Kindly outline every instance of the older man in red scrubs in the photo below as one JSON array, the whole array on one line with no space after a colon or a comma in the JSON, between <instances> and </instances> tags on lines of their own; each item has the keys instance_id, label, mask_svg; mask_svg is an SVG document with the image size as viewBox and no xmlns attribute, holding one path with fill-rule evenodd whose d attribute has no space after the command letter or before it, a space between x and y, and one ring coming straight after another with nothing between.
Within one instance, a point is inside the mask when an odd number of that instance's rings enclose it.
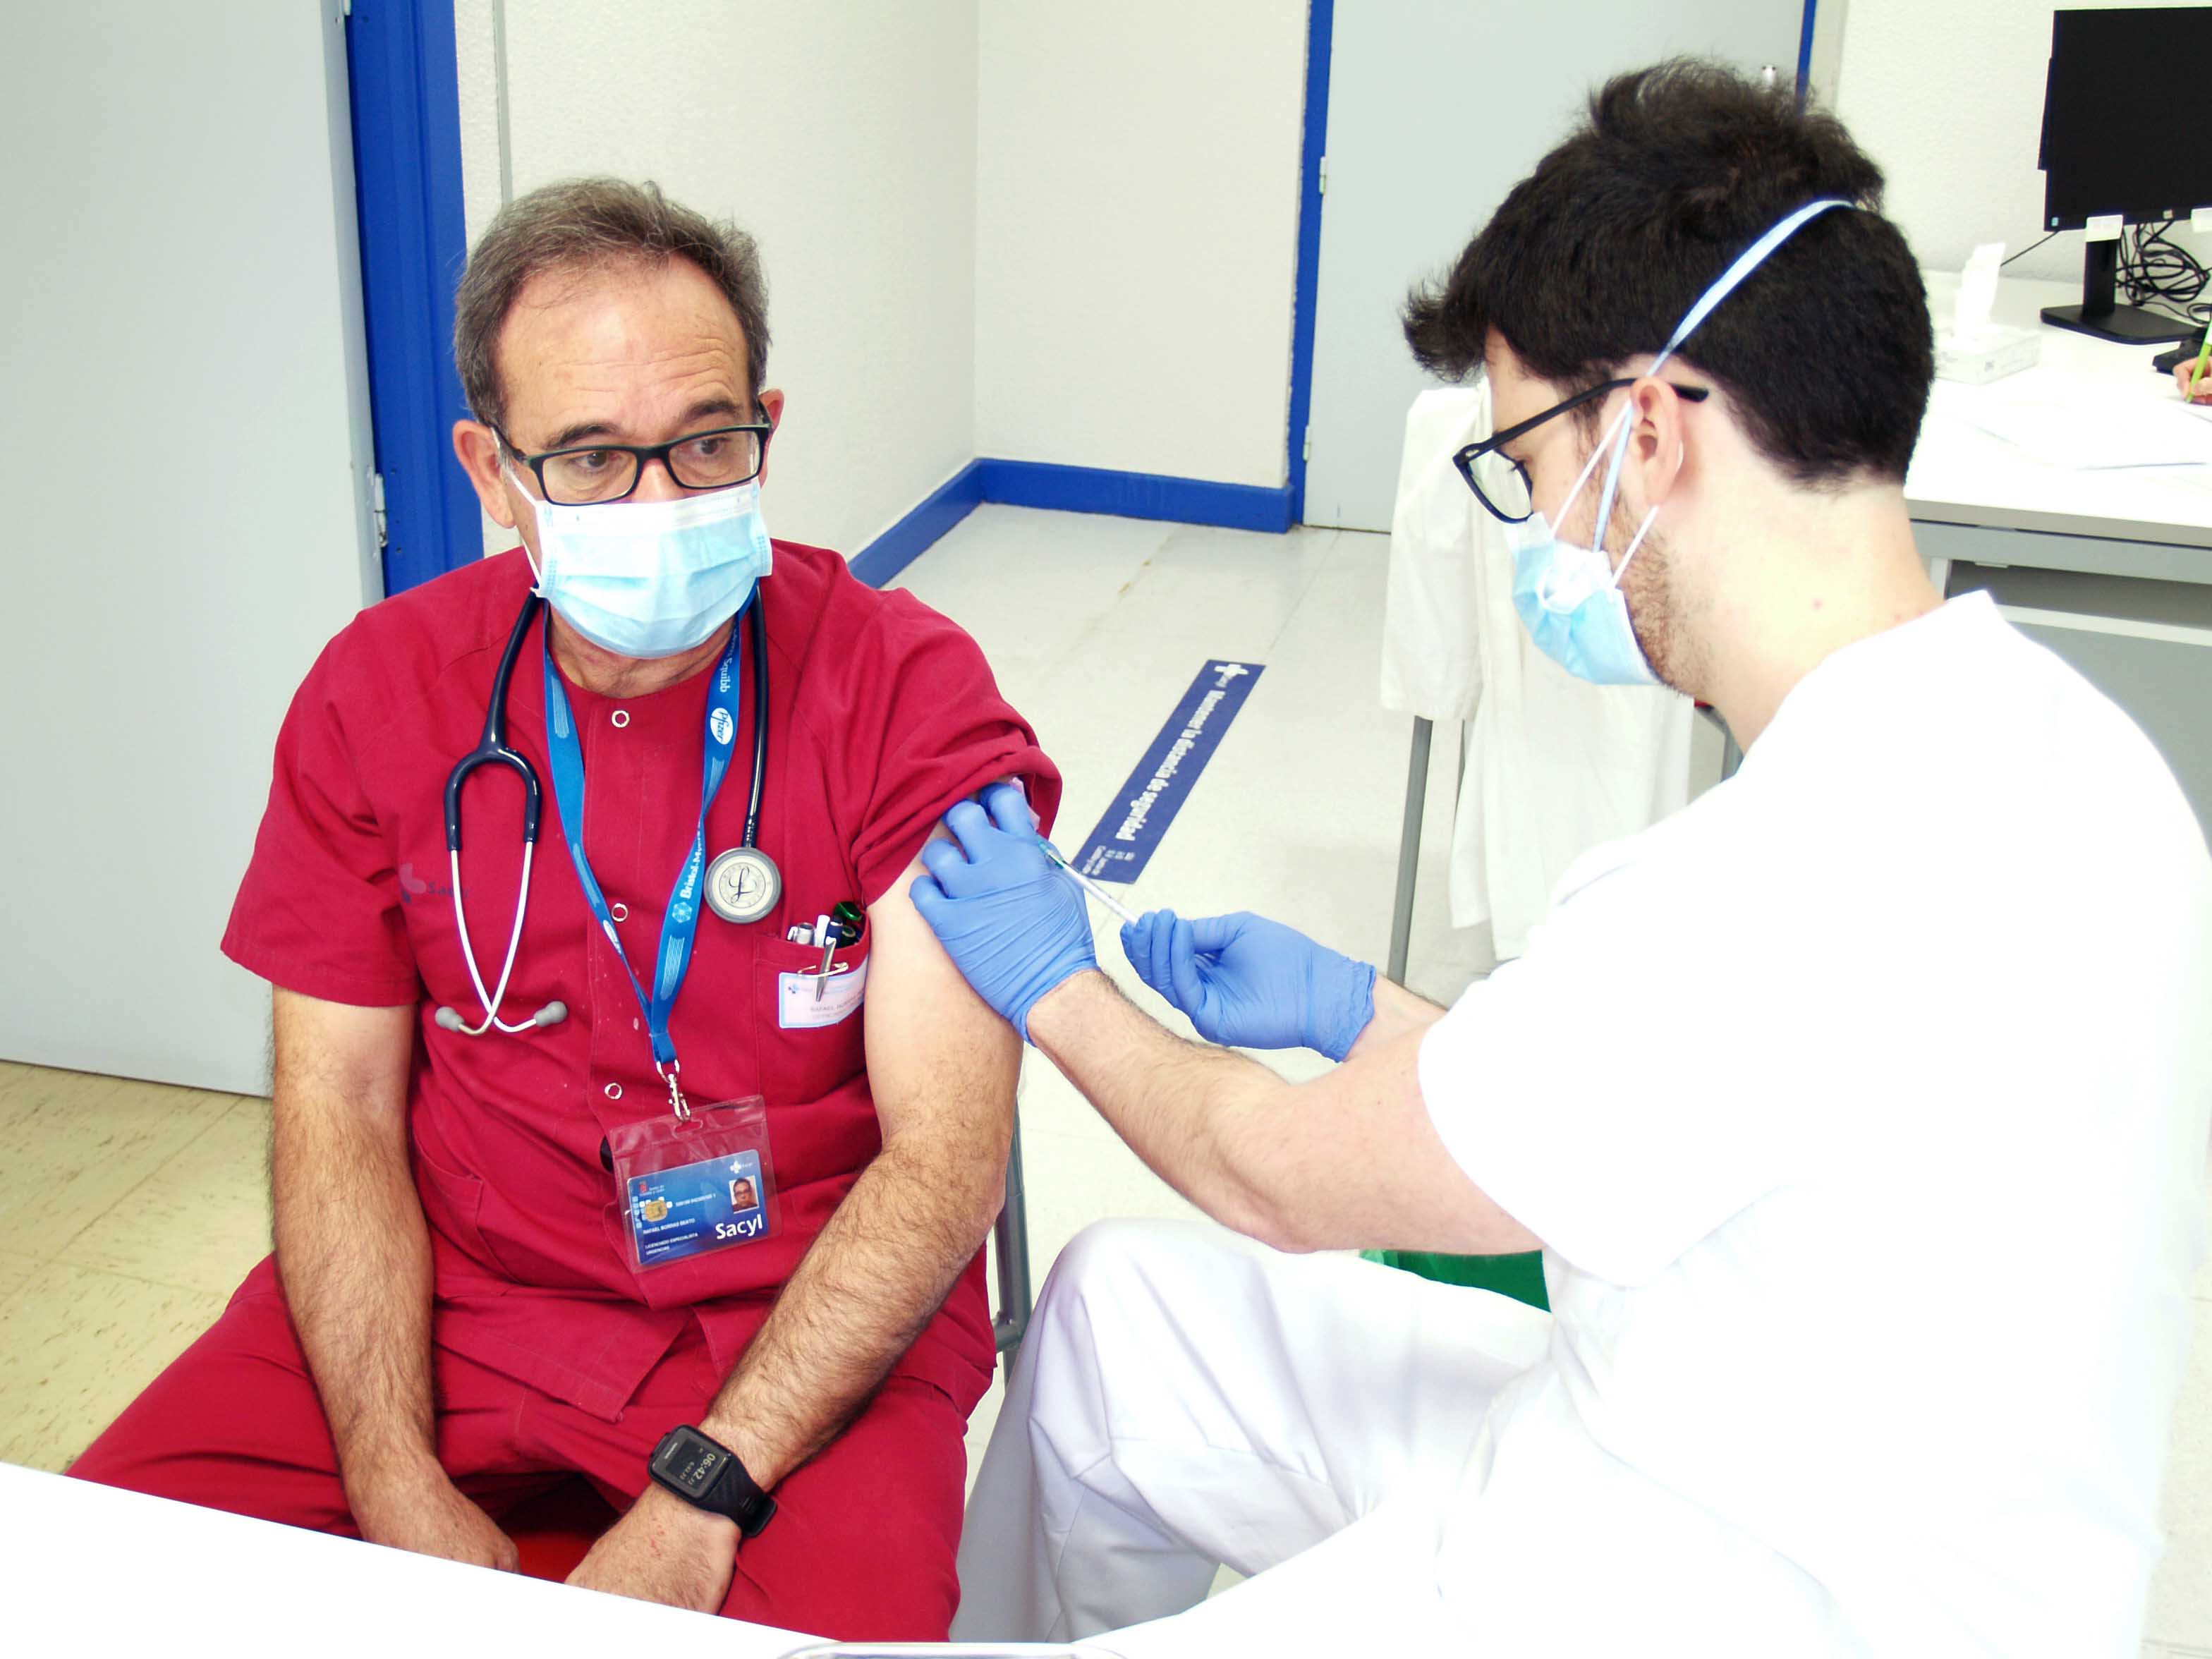
<instances>
[{"instance_id":1,"label":"older man in red scrubs","mask_svg":"<svg viewBox=\"0 0 2212 1659\"><path fill-rule=\"evenodd\" d=\"M942 1638L955 1607L965 1423L994 1362L980 1250L1001 1200L1019 1042L956 973L908 900L919 850L945 808L995 778L1019 777L1048 814L1059 778L963 631L905 595L869 590L830 552L767 539L757 492L782 393L765 388L765 289L750 240L629 184L593 179L542 190L505 210L474 252L459 297L456 351L472 409L453 441L487 511L524 544L368 610L329 645L296 696L278 738L271 797L223 949L274 986L276 1255L250 1274L220 1320L76 1462L81 1476L494 1567L516 1562L497 1517L522 1496L580 1473L626 1510L574 1575L583 1585L849 1638ZM469 771L448 807L448 773L487 739L487 711L503 702L505 758ZM538 794L543 856L525 846Z\"/></svg>"}]
</instances>

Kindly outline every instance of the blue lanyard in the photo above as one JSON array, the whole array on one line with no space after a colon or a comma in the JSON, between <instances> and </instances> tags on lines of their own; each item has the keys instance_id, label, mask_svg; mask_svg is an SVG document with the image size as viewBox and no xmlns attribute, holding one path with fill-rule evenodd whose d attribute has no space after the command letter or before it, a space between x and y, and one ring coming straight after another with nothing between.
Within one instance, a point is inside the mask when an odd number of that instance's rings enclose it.
<instances>
[{"instance_id":1,"label":"blue lanyard","mask_svg":"<svg viewBox=\"0 0 2212 1659\"><path fill-rule=\"evenodd\" d=\"M714 671L707 708L702 799L697 830L665 908L653 992L649 997L627 958L606 898L592 870L583 842L585 768L568 699L552 657L550 627L546 633L544 665L548 739L556 804L571 857L588 903L626 971L647 1024L656 1068L669 1084L672 1105L680 1118L690 1115L676 1079L677 1056L668 1023L688 970L698 920L699 887L705 862L707 816L728 770L738 716L738 628L733 618L727 645Z\"/></svg>"}]
</instances>

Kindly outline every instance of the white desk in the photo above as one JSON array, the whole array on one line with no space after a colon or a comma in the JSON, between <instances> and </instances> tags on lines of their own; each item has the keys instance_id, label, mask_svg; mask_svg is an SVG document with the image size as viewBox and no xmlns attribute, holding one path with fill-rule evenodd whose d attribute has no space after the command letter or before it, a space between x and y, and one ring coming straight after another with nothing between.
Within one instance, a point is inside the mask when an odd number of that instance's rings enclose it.
<instances>
[{"instance_id":1,"label":"white desk","mask_svg":"<svg viewBox=\"0 0 2212 1659\"><path fill-rule=\"evenodd\" d=\"M823 1639L432 1559L0 1464L0 1585L5 1585L6 1648L15 1652L313 1654L322 1659L349 1655L504 1654L604 1659L647 1652L774 1659Z\"/></svg>"},{"instance_id":2,"label":"white desk","mask_svg":"<svg viewBox=\"0 0 2212 1659\"><path fill-rule=\"evenodd\" d=\"M1972 411L1981 404L2049 399L2071 406L2085 428L2116 406L2178 403L2171 379L2153 374L2148 366L2159 348L2119 345L2039 324L2039 307L2079 299L2073 286L2057 283L2007 281L2000 284L1996 320L2039 331L2043 356L2038 368L1979 387L1938 380L1907 481L1907 499L1916 521L1961 527L2106 538L2148 547L2212 550L2212 422L2205 425L2206 467L2081 471L2056 468L1972 424ZM2212 583L2212 552L2203 557L2142 556L2127 574ZM1925 277L1939 316L1948 316L1957 277L1932 272Z\"/></svg>"},{"instance_id":3,"label":"white desk","mask_svg":"<svg viewBox=\"0 0 2212 1659\"><path fill-rule=\"evenodd\" d=\"M1996 320L2039 329L2043 356L2037 368L1981 386L1937 381L1905 489L1919 546L1952 594L1984 588L2023 629L2066 658L2128 711L2159 745L2212 834L2212 421L2203 428L2203 465L2083 471L2054 465L1973 424L1976 409L2012 402L2057 405L2053 417L2084 434L2128 410L2179 403L2171 379L2148 368L2159 348L2120 345L2039 325L2039 307L2079 297L2069 284L2008 280L2000 284ZM1957 278L1932 273L1926 279L1939 316L1947 316Z\"/></svg>"}]
</instances>

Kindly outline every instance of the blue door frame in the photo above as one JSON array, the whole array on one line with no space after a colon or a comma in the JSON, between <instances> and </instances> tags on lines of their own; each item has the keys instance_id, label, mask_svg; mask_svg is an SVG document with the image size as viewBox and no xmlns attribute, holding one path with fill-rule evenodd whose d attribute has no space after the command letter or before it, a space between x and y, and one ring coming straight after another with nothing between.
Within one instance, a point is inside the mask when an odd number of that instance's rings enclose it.
<instances>
[{"instance_id":1,"label":"blue door frame","mask_svg":"<svg viewBox=\"0 0 2212 1659\"><path fill-rule=\"evenodd\" d=\"M481 516L473 490L451 456L450 428L468 413L453 362L453 292L466 258L453 0L352 0L347 27L374 447L384 490L386 592L393 594L477 558L482 551ZM854 561L884 580L981 499L1279 530L1304 520L1306 429L1310 414L1334 0L1310 0L1285 489L1277 490L981 459ZM1817 0L1804 0L1797 77L1801 99L1808 89Z\"/></svg>"},{"instance_id":2,"label":"blue door frame","mask_svg":"<svg viewBox=\"0 0 2212 1659\"><path fill-rule=\"evenodd\" d=\"M353 0L346 29L375 463L383 487L386 592L396 593L480 556L483 546L480 512L473 489L452 458L450 428L467 413L453 359L453 294L465 257L454 15L452 0Z\"/></svg>"}]
</instances>

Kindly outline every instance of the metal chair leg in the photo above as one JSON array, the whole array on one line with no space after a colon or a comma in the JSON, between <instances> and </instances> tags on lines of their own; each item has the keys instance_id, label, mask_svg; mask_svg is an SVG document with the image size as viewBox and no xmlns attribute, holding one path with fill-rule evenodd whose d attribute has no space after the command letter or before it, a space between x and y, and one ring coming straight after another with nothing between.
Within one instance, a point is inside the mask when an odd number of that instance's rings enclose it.
<instances>
[{"instance_id":1,"label":"metal chair leg","mask_svg":"<svg viewBox=\"0 0 2212 1659\"><path fill-rule=\"evenodd\" d=\"M1026 1221L1026 1209L1019 1123L1017 1118L1010 1150L1004 1203L994 1230L995 1270L999 1310L993 1322L997 1350L1004 1355L1018 1347L1030 1322L1033 1299Z\"/></svg>"},{"instance_id":2,"label":"metal chair leg","mask_svg":"<svg viewBox=\"0 0 2212 1659\"><path fill-rule=\"evenodd\" d=\"M1425 718L1416 717L1413 726L1387 975L1389 979L1402 985L1407 969L1434 723Z\"/></svg>"}]
</instances>

